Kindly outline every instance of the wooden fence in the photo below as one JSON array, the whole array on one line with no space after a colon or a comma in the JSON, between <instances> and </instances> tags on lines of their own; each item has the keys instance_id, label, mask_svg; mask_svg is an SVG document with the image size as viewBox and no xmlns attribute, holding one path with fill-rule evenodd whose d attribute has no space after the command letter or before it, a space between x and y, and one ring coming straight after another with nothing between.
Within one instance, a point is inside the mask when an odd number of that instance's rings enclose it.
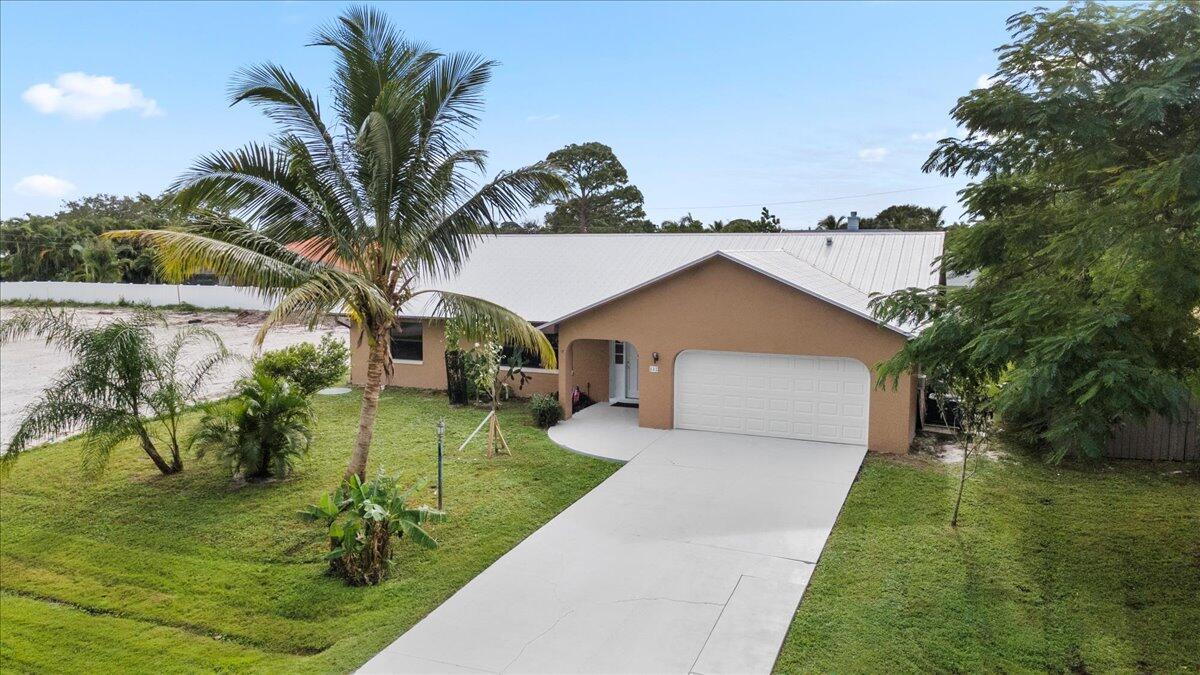
<instances>
[{"instance_id":1,"label":"wooden fence","mask_svg":"<svg viewBox=\"0 0 1200 675\"><path fill-rule=\"evenodd\" d=\"M1175 422L1156 416L1139 425L1120 425L1116 427L1106 449L1106 456L1110 458L1179 461L1200 461L1200 406L1193 406L1180 421Z\"/></svg>"}]
</instances>

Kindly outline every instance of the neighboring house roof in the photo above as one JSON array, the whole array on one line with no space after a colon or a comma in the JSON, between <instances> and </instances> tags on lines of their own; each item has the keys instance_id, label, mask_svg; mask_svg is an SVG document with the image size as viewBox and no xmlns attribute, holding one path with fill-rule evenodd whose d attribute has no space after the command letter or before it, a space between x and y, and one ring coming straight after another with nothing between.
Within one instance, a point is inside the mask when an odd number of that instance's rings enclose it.
<instances>
[{"instance_id":1,"label":"neighboring house roof","mask_svg":"<svg viewBox=\"0 0 1200 675\"><path fill-rule=\"evenodd\" d=\"M914 334L911 326L890 323L878 322L871 313L869 305L869 295L822 271L791 254L779 249L764 251L733 251L719 250L690 262L682 266L609 297L543 324L543 328L560 323L614 301L713 259L726 259L811 296L891 329L908 337Z\"/></svg>"},{"instance_id":2,"label":"neighboring house roof","mask_svg":"<svg viewBox=\"0 0 1200 675\"><path fill-rule=\"evenodd\" d=\"M732 260L861 315L865 298L874 293L888 293L907 287L927 287L939 283L940 271L934 262L942 253L944 232L853 231L811 231L759 234L544 234L502 235L484 238L475 246L462 270L451 278L431 280L421 286L477 296L502 305L537 324L545 324L644 285L720 252ZM411 317L431 317L436 297L424 296L404 307L401 314Z\"/></svg>"}]
</instances>

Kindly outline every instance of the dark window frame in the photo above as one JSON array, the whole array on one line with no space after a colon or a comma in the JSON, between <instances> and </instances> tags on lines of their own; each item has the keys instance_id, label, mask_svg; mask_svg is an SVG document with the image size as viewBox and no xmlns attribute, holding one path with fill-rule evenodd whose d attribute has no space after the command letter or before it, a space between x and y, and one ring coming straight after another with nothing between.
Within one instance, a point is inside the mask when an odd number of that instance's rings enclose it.
<instances>
[{"instance_id":1,"label":"dark window frame","mask_svg":"<svg viewBox=\"0 0 1200 675\"><path fill-rule=\"evenodd\" d=\"M397 326L392 328L390 335L389 353L393 361L410 361L423 362L423 334L424 324L420 321L400 321Z\"/></svg>"}]
</instances>

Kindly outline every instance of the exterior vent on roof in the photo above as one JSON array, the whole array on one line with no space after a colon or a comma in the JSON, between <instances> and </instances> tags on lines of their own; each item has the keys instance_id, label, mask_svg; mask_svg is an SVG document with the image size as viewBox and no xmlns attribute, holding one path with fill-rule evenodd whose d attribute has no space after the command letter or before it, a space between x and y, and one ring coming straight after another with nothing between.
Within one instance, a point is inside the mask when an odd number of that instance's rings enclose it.
<instances>
[{"instance_id":1,"label":"exterior vent on roof","mask_svg":"<svg viewBox=\"0 0 1200 675\"><path fill-rule=\"evenodd\" d=\"M850 215L847 220L847 230L852 231L859 231L860 220L858 216L856 211L851 211Z\"/></svg>"}]
</instances>

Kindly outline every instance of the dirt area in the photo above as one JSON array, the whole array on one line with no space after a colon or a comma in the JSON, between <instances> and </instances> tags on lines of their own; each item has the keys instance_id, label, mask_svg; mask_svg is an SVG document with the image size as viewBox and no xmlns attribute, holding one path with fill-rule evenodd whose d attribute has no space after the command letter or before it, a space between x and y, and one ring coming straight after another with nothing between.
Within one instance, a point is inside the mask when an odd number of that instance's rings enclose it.
<instances>
[{"instance_id":1,"label":"dirt area","mask_svg":"<svg viewBox=\"0 0 1200 675\"><path fill-rule=\"evenodd\" d=\"M6 447L20 420L23 408L36 398L67 364L65 355L49 347L41 339L25 339L0 346L0 447ZM198 311L194 312L167 312L169 327L159 339L161 344L183 326L200 325L217 333L230 351L244 358L252 354L254 337L265 315L261 312L226 312ZM306 326L286 325L277 327L269 333L263 347L265 351L307 341L317 343L326 333L348 341L348 329L330 320L310 332ZM228 362L212 379L205 392L207 397L219 397L230 391L234 382L250 370L248 361L243 358ZM96 325L129 314L129 310L87 308L70 310L81 323ZM6 319L22 309L0 306L0 318ZM184 358L195 357L207 352L206 348L184 353Z\"/></svg>"}]
</instances>

